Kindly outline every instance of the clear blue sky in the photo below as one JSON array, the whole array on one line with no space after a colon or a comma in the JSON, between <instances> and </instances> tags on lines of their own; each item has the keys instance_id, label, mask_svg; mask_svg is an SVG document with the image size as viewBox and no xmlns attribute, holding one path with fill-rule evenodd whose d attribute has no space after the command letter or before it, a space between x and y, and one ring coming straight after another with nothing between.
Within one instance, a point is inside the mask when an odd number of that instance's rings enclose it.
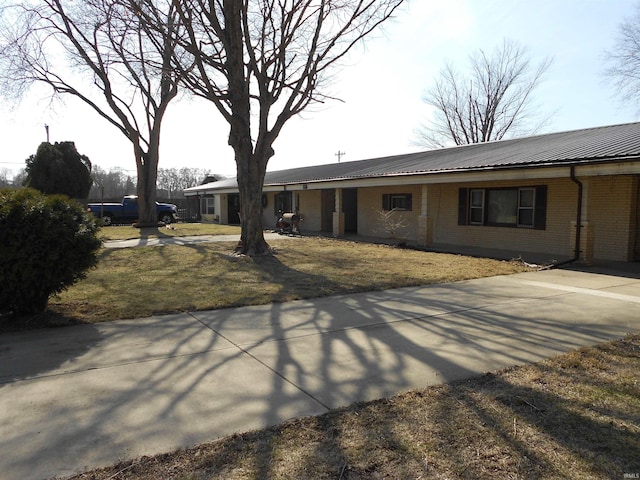
<instances>
[{"instance_id":1,"label":"clear blue sky","mask_svg":"<svg viewBox=\"0 0 640 480\"><path fill-rule=\"evenodd\" d=\"M536 62L550 55L554 61L535 97L542 110L553 115L544 132L571 130L640 120L637 107L622 105L603 74L604 52L612 47L620 22L634 12L635 0L410 0L393 21L385 26L382 32L353 54L331 87L331 93L344 101L317 107L290 122L274 145L276 154L269 163L269 170L337 162L336 151L345 152L342 162L403 153L419 150L411 144L414 128L432 113L420 100L424 92L447 60L463 68L470 53L480 48L492 52L506 37L525 45ZM132 148L118 131L77 101L71 100L52 109L42 93L34 93L17 109L10 112L6 105L0 105L0 124L4 154L0 160L0 168L18 169L24 167L24 161L45 138L44 124L50 125L51 141L74 140L79 151L104 169L118 167L135 172ZM227 145L228 128L212 105L200 100L183 100L170 107L163 127L160 168L189 167L210 169L212 173L235 174L233 152Z\"/></svg>"}]
</instances>

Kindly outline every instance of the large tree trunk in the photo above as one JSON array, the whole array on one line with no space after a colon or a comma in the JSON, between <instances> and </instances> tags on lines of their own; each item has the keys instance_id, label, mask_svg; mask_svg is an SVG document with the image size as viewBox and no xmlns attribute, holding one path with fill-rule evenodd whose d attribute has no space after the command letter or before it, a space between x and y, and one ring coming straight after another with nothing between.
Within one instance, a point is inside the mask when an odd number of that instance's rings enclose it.
<instances>
[{"instance_id":1,"label":"large tree trunk","mask_svg":"<svg viewBox=\"0 0 640 480\"><path fill-rule=\"evenodd\" d=\"M149 134L149 145L146 153L140 148L139 144L134 146L136 158L137 172L137 186L139 217L139 227L158 227L158 221L156 204L157 196L157 177L159 161L160 139L160 129L163 117L167 107L172 98L174 98L177 92L176 88L169 89L170 85L163 87L162 100L155 113L155 120Z\"/></svg>"},{"instance_id":2,"label":"large tree trunk","mask_svg":"<svg viewBox=\"0 0 640 480\"><path fill-rule=\"evenodd\" d=\"M240 195L240 206L241 238L235 250L236 253L252 256L264 255L272 253L264 238L262 215L262 202L261 202L264 174L259 167L256 162L249 162L248 168L243 168L244 174L238 174L238 183Z\"/></svg>"},{"instance_id":3,"label":"large tree trunk","mask_svg":"<svg viewBox=\"0 0 640 480\"><path fill-rule=\"evenodd\" d=\"M235 250L236 253L252 256L267 255L272 252L264 237L262 215L262 193L267 163L270 156L267 152L273 152L269 147L266 152L261 148L257 148L254 154L251 141L240 141L236 149L237 178L240 196L240 206L241 238Z\"/></svg>"},{"instance_id":4,"label":"large tree trunk","mask_svg":"<svg viewBox=\"0 0 640 480\"><path fill-rule=\"evenodd\" d=\"M224 0L224 31L223 41L227 54L225 65L229 80L228 95L232 113L228 119L230 125L229 144L234 150L237 169L237 176L240 198L241 239L234 252L251 256L266 255L271 253L263 234L261 197L267 163L273 153L269 143L265 142L263 134L259 136L254 147L251 134L250 93L250 79L246 74L244 56L245 50L242 23L243 2L239 0Z\"/></svg>"},{"instance_id":5,"label":"large tree trunk","mask_svg":"<svg viewBox=\"0 0 640 480\"><path fill-rule=\"evenodd\" d=\"M150 148L146 154L136 155L137 173L137 184L139 224L140 227L157 227L158 223L156 204L157 194L156 187L158 160L158 148Z\"/></svg>"}]
</instances>

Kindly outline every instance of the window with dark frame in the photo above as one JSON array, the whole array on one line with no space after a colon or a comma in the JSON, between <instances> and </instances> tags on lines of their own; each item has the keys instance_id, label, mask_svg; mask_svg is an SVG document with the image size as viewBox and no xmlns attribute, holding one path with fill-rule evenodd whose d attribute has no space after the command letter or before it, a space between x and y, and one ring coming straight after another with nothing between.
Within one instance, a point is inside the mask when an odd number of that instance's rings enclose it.
<instances>
[{"instance_id":1,"label":"window with dark frame","mask_svg":"<svg viewBox=\"0 0 640 480\"><path fill-rule=\"evenodd\" d=\"M280 213L288 213L293 212L293 199L291 191L284 191L275 194L274 199L274 215L279 216Z\"/></svg>"},{"instance_id":2,"label":"window with dark frame","mask_svg":"<svg viewBox=\"0 0 640 480\"><path fill-rule=\"evenodd\" d=\"M484 189L470 189L469 214L469 223L475 225L482 225L484 222Z\"/></svg>"},{"instance_id":3,"label":"window with dark frame","mask_svg":"<svg viewBox=\"0 0 640 480\"><path fill-rule=\"evenodd\" d=\"M204 197L202 198L201 199L201 214L214 215L215 213L215 198L213 197Z\"/></svg>"},{"instance_id":4,"label":"window with dark frame","mask_svg":"<svg viewBox=\"0 0 640 480\"><path fill-rule=\"evenodd\" d=\"M535 205L535 188L519 188L518 203L517 226L522 227L534 227Z\"/></svg>"},{"instance_id":5,"label":"window with dark frame","mask_svg":"<svg viewBox=\"0 0 640 480\"><path fill-rule=\"evenodd\" d=\"M475 225L545 229L546 223L547 186L536 186L532 187L486 188L459 189L458 225Z\"/></svg>"},{"instance_id":6,"label":"window with dark frame","mask_svg":"<svg viewBox=\"0 0 640 480\"><path fill-rule=\"evenodd\" d=\"M404 193L402 194L383 194L382 199L382 210L388 211L393 210L412 211L412 193Z\"/></svg>"}]
</instances>

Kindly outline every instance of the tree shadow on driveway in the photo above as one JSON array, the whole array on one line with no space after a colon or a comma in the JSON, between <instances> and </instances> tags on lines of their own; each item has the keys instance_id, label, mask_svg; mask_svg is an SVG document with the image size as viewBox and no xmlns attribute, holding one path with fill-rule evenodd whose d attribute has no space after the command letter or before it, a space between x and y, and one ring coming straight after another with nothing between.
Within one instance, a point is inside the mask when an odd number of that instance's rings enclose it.
<instances>
[{"instance_id":1,"label":"tree shadow on driveway","mask_svg":"<svg viewBox=\"0 0 640 480\"><path fill-rule=\"evenodd\" d=\"M103 334L93 325L86 324L67 328L44 328L36 330L3 333L0 337L0 385L22 380L57 374L72 370L76 360L84 355L100 343Z\"/></svg>"},{"instance_id":2,"label":"tree shadow on driveway","mask_svg":"<svg viewBox=\"0 0 640 480\"><path fill-rule=\"evenodd\" d=\"M317 403L316 411L326 411L361 401L373 400L416 388L463 379L507 366L531 362L585 345L607 340L624 333L625 322L619 322L620 308L626 309L627 322L637 314L636 306L620 304L612 300L603 300L588 312L593 321L584 321L585 308L578 295L528 288L518 297L508 280L496 279L488 294L486 285L474 281L404 289L397 291L346 295L222 311L193 313L204 324L236 345L270 371L271 385L267 396L256 400L263 404L263 425L270 426L275 418L291 418L291 405L301 400L290 392L292 386ZM264 262L270 268L262 273L269 282L277 283L282 268L274 258ZM259 478L270 477L269 462L262 458ZM280 283L281 290L296 293L296 282ZM334 455L343 456L337 443L332 447L325 442L323 448L329 448ZM265 453L264 448L261 454L274 459L279 452Z\"/></svg>"}]
</instances>

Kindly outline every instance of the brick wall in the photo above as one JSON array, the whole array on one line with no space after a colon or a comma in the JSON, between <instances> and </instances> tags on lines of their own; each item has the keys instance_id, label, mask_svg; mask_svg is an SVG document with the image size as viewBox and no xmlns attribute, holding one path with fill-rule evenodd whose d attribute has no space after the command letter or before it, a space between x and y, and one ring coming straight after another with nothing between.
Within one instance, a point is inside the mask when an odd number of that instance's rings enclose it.
<instances>
[{"instance_id":1,"label":"brick wall","mask_svg":"<svg viewBox=\"0 0 640 480\"><path fill-rule=\"evenodd\" d=\"M456 245L507 250L514 251L543 253L548 255L551 260L553 256L566 257L573 254L572 247L569 242L569 230L571 220L575 220L577 204L577 186L568 179L555 179L536 181L470 183L462 185L452 184L429 186L428 202L432 228L431 237L433 244ZM547 204L546 227L543 231L526 228L458 225L458 187L472 188L522 187L547 185Z\"/></svg>"},{"instance_id":2,"label":"brick wall","mask_svg":"<svg viewBox=\"0 0 640 480\"><path fill-rule=\"evenodd\" d=\"M595 260L629 261L633 259L636 230L636 203L638 183L637 177L631 176L604 176L600 177L593 177L584 183L587 193L586 216L590 226L593 239L593 255Z\"/></svg>"},{"instance_id":3,"label":"brick wall","mask_svg":"<svg viewBox=\"0 0 640 480\"><path fill-rule=\"evenodd\" d=\"M358 234L365 236L372 236L384 238L389 238L391 235L384 225L380 218L380 212L382 209L382 196L385 194L412 194L412 207L411 211L397 211L392 215L397 216L398 220L407 225L406 227L401 229L401 236L416 242L418 234L418 216L420 215L421 201L421 186L417 185L410 185L406 186L398 186L367 188L362 188L358 189Z\"/></svg>"}]
</instances>

